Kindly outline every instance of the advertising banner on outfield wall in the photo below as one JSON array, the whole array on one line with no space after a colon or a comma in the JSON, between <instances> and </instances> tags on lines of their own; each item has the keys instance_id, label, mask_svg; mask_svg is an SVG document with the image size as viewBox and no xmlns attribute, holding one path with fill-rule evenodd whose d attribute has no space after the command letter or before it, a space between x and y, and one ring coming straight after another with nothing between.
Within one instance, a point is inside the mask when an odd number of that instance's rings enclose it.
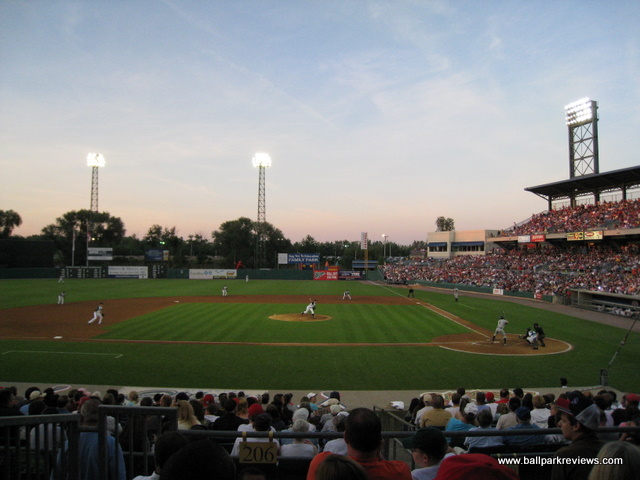
<instances>
[{"instance_id":1,"label":"advertising banner on outfield wall","mask_svg":"<svg viewBox=\"0 0 640 480\"><path fill-rule=\"evenodd\" d=\"M339 277L339 272L335 271L318 270L314 270L314 280L331 281L335 280L337 281Z\"/></svg>"},{"instance_id":2,"label":"advertising banner on outfield wall","mask_svg":"<svg viewBox=\"0 0 640 480\"><path fill-rule=\"evenodd\" d=\"M110 278L118 278L141 279L148 279L148 267L144 266L108 266L107 276Z\"/></svg>"},{"instance_id":3,"label":"advertising banner on outfield wall","mask_svg":"<svg viewBox=\"0 0 640 480\"><path fill-rule=\"evenodd\" d=\"M290 253L288 254L279 254L278 259L280 264L280 255L286 255L286 260L285 264L304 264L306 265L319 263L319 254L295 253Z\"/></svg>"},{"instance_id":4,"label":"advertising banner on outfield wall","mask_svg":"<svg viewBox=\"0 0 640 480\"><path fill-rule=\"evenodd\" d=\"M339 279L342 280L359 280L363 278L364 278L364 272L358 271L340 271L339 274Z\"/></svg>"},{"instance_id":5,"label":"advertising banner on outfield wall","mask_svg":"<svg viewBox=\"0 0 640 480\"><path fill-rule=\"evenodd\" d=\"M237 277L237 270L233 269L189 269L189 279L196 279L200 280L209 279L216 279L229 278L233 279Z\"/></svg>"}]
</instances>

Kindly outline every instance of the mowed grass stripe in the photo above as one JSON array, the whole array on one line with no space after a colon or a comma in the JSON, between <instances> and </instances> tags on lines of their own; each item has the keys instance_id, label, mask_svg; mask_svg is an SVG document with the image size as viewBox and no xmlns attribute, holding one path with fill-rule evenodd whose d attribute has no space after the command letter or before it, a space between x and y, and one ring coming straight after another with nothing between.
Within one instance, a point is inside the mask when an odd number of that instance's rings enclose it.
<instances>
[{"instance_id":1,"label":"mowed grass stripe","mask_svg":"<svg viewBox=\"0 0 640 480\"><path fill-rule=\"evenodd\" d=\"M116 324L97 338L108 339L179 341L284 343L391 343L428 342L435 336L452 333L464 333L468 330L426 309L412 306L353 305L325 305L321 311L332 319L320 322L286 322L269 319L270 314L295 311L296 305L226 304L209 304L183 303Z\"/></svg>"}]
</instances>

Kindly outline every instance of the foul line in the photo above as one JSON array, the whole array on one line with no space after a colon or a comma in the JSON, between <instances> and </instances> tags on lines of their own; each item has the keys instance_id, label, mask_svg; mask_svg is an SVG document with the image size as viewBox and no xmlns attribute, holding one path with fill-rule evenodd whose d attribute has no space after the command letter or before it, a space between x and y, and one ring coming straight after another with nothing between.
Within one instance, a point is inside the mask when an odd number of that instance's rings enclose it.
<instances>
[{"instance_id":1,"label":"foul line","mask_svg":"<svg viewBox=\"0 0 640 480\"><path fill-rule=\"evenodd\" d=\"M486 338L490 338L487 335L486 330L478 330L468 325L457 320L455 320L460 318L456 316L427 302L411 297L405 297L397 292L397 289L392 289L386 286L380 285L378 284L381 288L401 297L414 300L416 304L433 312L459 325L464 327L473 332L481 335ZM469 322L471 325L475 325L473 323Z\"/></svg>"},{"instance_id":2,"label":"foul line","mask_svg":"<svg viewBox=\"0 0 640 480\"><path fill-rule=\"evenodd\" d=\"M14 353L26 353L49 354L55 354L78 355L86 355L107 356L115 356L115 358L120 358L124 355L122 354L99 353L85 352L69 352L47 351L42 351L20 350L9 350L11 351L6 351L1 354L4 355Z\"/></svg>"}]
</instances>

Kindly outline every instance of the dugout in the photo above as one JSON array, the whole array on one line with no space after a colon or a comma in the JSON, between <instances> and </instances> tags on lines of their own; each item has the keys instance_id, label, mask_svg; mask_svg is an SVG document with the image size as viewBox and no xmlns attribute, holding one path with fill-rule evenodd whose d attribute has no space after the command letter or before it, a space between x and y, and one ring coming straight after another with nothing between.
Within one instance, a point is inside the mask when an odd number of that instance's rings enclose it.
<instances>
[{"instance_id":1,"label":"dugout","mask_svg":"<svg viewBox=\"0 0 640 480\"><path fill-rule=\"evenodd\" d=\"M581 289L571 289L571 304L575 307L626 317L635 318L640 314L640 306L639 297L630 295L593 291Z\"/></svg>"}]
</instances>

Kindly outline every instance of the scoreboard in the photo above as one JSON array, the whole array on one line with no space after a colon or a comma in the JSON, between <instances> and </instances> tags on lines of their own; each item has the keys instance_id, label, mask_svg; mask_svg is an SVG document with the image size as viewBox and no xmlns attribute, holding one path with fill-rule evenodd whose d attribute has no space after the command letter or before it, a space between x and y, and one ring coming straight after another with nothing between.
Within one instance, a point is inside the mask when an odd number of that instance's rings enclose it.
<instances>
[{"instance_id":1,"label":"scoreboard","mask_svg":"<svg viewBox=\"0 0 640 480\"><path fill-rule=\"evenodd\" d=\"M106 278L102 267L97 266L95 267L66 267L62 268L61 275L65 278L74 278L78 279L95 278L93 279L102 278Z\"/></svg>"}]
</instances>

